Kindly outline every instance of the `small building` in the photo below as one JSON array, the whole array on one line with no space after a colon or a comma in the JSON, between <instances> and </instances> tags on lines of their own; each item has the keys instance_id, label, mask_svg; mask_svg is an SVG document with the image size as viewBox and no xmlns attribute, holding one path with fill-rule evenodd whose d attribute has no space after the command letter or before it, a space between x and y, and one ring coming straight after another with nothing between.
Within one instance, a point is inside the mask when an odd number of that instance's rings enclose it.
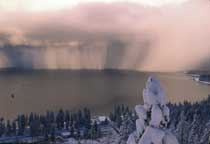
<instances>
[{"instance_id":1,"label":"small building","mask_svg":"<svg viewBox=\"0 0 210 144\"><path fill-rule=\"evenodd\" d=\"M61 133L61 136L64 138L68 138L72 135L71 134L69 131L65 131Z\"/></svg>"},{"instance_id":2,"label":"small building","mask_svg":"<svg viewBox=\"0 0 210 144\"><path fill-rule=\"evenodd\" d=\"M97 116L96 118L95 116L92 120L92 124L93 123L96 121L98 125L101 125L108 124L110 120L109 117L105 116Z\"/></svg>"}]
</instances>

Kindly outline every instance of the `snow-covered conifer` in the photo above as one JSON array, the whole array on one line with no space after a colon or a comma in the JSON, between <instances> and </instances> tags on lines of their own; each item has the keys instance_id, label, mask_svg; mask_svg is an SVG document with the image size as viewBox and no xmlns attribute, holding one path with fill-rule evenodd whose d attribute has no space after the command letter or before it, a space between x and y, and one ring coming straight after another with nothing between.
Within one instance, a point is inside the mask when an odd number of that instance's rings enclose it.
<instances>
[{"instance_id":1,"label":"snow-covered conifer","mask_svg":"<svg viewBox=\"0 0 210 144\"><path fill-rule=\"evenodd\" d=\"M169 121L169 109L166 104L165 92L163 90L161 86L159 81L155 78L153 77L149 77L148 81L147 79L146 87L143 91L143 93L144 105L138 105L134 108L138 116L138 118L136 121L136 131L132 133L129 137L127 141L127 144L178 144L178 142L175 136L167 129Z\"/></svg>"}]
</instances>

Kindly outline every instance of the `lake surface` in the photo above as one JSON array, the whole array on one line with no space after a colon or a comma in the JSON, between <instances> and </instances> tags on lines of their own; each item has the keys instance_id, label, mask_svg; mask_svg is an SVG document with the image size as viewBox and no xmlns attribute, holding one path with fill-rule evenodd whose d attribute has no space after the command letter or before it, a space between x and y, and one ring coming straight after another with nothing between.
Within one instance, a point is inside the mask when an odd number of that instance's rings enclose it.
<instances>
[{"instance_id":1,"label":"lake surface","mask_svg":"<svg viewBox=\"0 0 210 144\"><path fill-rule=\"evenodd\" d=\"M168 100L172 102L182 102L185 100L192 102L199 101L207 97L210 92L210 88L209 86L197 83L188 76L181 73L146 73L142 72L120 71L107 70L103 71L87 70L74 70L76 71L65 70L49 71L37 70L35 71L0 71L0 116L7 118L11 118L15 116L19 113L28 113L32 112L43 113L47 110L54 110L56 111L61 108L65 109L74 110L84 107L88 107L96 114L107 114L112 110L115 105L122 103L131 107L139 103L142 103L142 91L145 86L145 83L149 75L157 76L166 92Z\"/></svg>"}]
</instances>

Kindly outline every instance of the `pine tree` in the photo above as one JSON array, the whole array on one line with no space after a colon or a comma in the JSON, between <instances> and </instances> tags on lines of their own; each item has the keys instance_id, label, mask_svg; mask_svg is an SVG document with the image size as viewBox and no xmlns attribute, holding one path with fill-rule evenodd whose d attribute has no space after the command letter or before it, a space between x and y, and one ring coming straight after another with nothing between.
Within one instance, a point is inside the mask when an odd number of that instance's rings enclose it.
<instances>
[{"instance_id":1,"label":"pine tree","mask_svg":"<svg viewBox=\"0 0 210 144\"><path fill-rule=\"evenodd\" d=\"M125 114L125 107L123 103L121 106L121 112L124 117Z\"/></svg>"},{"instance_id":2,"label":"pine tree","mask_svg":"<svg viewBox=\"0 0 210 144\"><path fill-rule=\"evenodd\" d=\"M107 118L106 116L104 123L104 125L108 125L109 123L108 119Z\"/></svg>"},{"instance_id":3,"label":"pine tree","mask_svg":"<svg viewBox=\"0 0 210 144\"><path fill-rule=\"evenodd\" d=\"M2 117L0 120L0 138L5 132L5 126L4 119Z\"/></svg>"},{"instance_id":4,"label":"pine tree","mask_svg":"<svg viewBox=\"0 0 210 144\"><path fill-rule=\"evenodd\" d=\"M52 126L51 131L50 140L53 142L55 142L55 128L56 127Z\"/></svg>"},{"instance_id":5,"label":"pine tree","mask_svg":"<svg viewBox=\"0 0 210 144\"><path fill-rule=\"evenodd\" d=\"M96 121L94 121L93 125L91 127L90 131L91 135L90 133L91 137L90 135L91 139L96 139L100 137L100 130L98 125Z\"/></svg>"},{"instance_id":6,"label":"pine tree","mask_svg":"<svg viewBox=\"0 0 210 144\"><path fill-rule=\"evenodd\" d=\"M50 112L50 123L54 123L55 121L55 117L54 112Z\"/></svg>"},{"instance_id":7,"label":"pine tree","mask_svg":"<svg viewBox=\"0 0 210 144\"><path fill-rule=\"evenodd\" d=\"M77 113L77 117L78 127L81 127L83 123L82 113L80 109Z\"/></svg>"},{"instance_id":8,"label":"pine tree","mask_svg":"<svg viewBox=\"0 0 210 144\"><path fill-rule=\"evenodd\" d=\"M95 139L96 133L96 132L94 128L94 126L92 126L90 130L91 139Z\"/></svg>"},{"instance_id":9,"label":"pine tree","mask_svg":"<svg viewBox=\"0 0 210 144\"><path fill-rule=\"evenodd\" d=\"M66 124L65 127L68 131L69 130L70 120L70 116L69 111L66 111L65 120Z\"/></svg>"},{"instance_id":10,"label":"pine tree","mask_svg":"<svg viewBox=\"0 0 210 144\"><path fill-rule=\"evenodd\" d=\"M121 115L117 115L116 118L117 127L120 128L120 127L122 123L122 119Z\"/></svg>"},{"instance_id":11,"label":"pine tree","mask_svg":"<svg viewBox=\"0 0 210 144\"><path fill-rule=\"evenodd\" d=\"M65 118L65 114L62 108L59 112L60 118L60 126L62 130L64 127Z\"/></svg>"},{"instance_id":12,"label":"pine tree","mask_svg":"<svg viewBox=\"0 0 210 144\"><path fill-rule=\"evenodd\" d=\"M83 119L84 123L85 128L90 129L91 127L91 114L89 109L85 108L84 111L84 121Z\"/></svg>"},{"instance_id":13,"label":"pine tree","mask_svg":"<svg viewBox=\"0 0 210 144\"><path fill-rule=\"evenodd\" d=\"M207 144L209 142L210 130L210 121L208 121L205 125L205 129L203 130L202 135L200 139L200 144Z\"/></svg>"},{"instance_id":14,"label":"pine tree","mask_svg":"<svg viewBox=\"0 0 210 144\"><path fill-rule=\"evenodd\" d=\"M70 119L70 127L73 127L74 122L74 118L73 114L71 114Z\"/></svg>"},{"instance_id":15,"label":"pine tree","mask_svg":"<svg viewBox=\"0 0 210 144\"><path fill-rule=\"evenodd\" d=\"M29 126L34 119L34 114L32 112L29 117Z\"/></svg>"},{"instance_id":16,"label":"pine tree","mask_svg":"<svg viewBox=\"0 0 210 144\"><path fill-rule=\"evenodd\" d=\"M81 135L80 134L80 128L78 128L77 131L77 138L79 139Z\"/></svg>"},{"instance_id":17,"label":"pine tree","mask_svg":"<svg viewBox=\"0 0 210 144\"><path fill-rule=\"evenodd\" d=\"M38 135L39 133L39 123L37 118L34 119L34 120L30 122L30 133L31 137L34 137Z\"/></svg>"},{"instance_id":18,"label":"pine tree","mask_svg":"<svg viewBox=\"0 0 210 144\"><path fill-rule=\"evenodd\" d=\"M74 127L72 125L70 128L71 137L74 137Z\"/></svg>"},{"instance_id":19,"label":"pine tree","mask_svg":"<svg viewBox=\"0 0 210 144\"><path fill-rule=\"evenodd\" d=\"M115 118L113 113L111 112L109 115L110 120L114 122L115 122L116 119Z\"/></svg>"},{"instance_id":20,"label":"pine tree","mask_svg":"<svg viewBox=\"0 0 210 144\"><path fill-rule=\"evenodd\" d=\"M190 128L190 124L186 121L186 117L184 112L185 111L181 112L180 120L177 126L176 133L177 139L179 140L180 144L187 144L188 142L189 132Z\"/></svg>"},{"instance_id":21,"label":"pine tree","mask_svg":"<svg viewBox=\"0 0 210 144\"><path fill-rule=\"evenodd\" d=\"M122 121L122 125L120 127L120 134L122 138L122 139L127 140L128 136L135 130L135 122L131 120L133 119L127 114L128 115L125 115Z\"/></svg>"},{"instance_id":22,"label":"pine tree","mask_svg":"<svg viewBox=\"0 0 210 144\"><path fill-rule=\"evenodd\" d=\"M23 135L22 121L22 116L20 115L19 114L17 119L18 125L18 133L19 137L21 135Z\"/></svg>"},{"instance_id":23,"label":"pine tree","mask_svg":"<svg viewBox=\"0 0 210 144\"><path fill-rule=\"evenodd\" d=\"M15 137L16 133L16 128L17 130L16 125L16 121L13 121L12 124L12 133Z\"/></svg>"},{"instance_id":24,"label":"pine tree","mask_svg":"<svg viewBox=\"0 0 210 144\"><path fill-rule=\"evenodd\" d=\"M12 132L12 127L9 120L7 122L6 130L6 134L7 136L11 136Z\"/></svg>"},{"instance_id":25,"label":"pine tree","mask_svg":"<svg viewBox=\"0 0 210 144\"><path fill-rule=\"evenodd\" d=\"M56 118L57 128L59 129L63 129L64 127L64 123L65 117L64 113L62 109L60 109Z\"/></svg>"},{"instance_id":26,"label":"pine tree","mask_svg":"<svg viewBox=\"0 0 210 144\"><path fill-rule=\"evenodd\" d=\"M193 144L198 144L199 140L199 135L200 131L199 126L200 125L199 122L199 118L198 114L194 114L193 121L191 124L191 128L189 133L188 142L188 143Z\"/></svg>"}]
</instances>

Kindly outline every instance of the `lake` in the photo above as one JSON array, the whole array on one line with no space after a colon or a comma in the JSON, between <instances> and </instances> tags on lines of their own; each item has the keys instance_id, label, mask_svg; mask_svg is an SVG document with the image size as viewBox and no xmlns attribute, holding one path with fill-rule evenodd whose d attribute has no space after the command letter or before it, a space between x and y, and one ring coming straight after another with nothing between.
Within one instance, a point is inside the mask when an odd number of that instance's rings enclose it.
<instances>
[{"instance_id":1,"label":"lake","mask_svg":"<svg viewBox=\"0 0 210 144\"><path fill-rule=\"evenodd\" d=\"M77 110L80 108L87 107L91 109L94 114L107 114L112 110L115 105L122 104L128 105L130 107L142 102L142 91L145 86L145 83L149 75L153 75L159 78L163 87L166 92L168 101L173 102L182 102L186 100L192 102L200 101L207 97L210 92L210 88L209 86L197 83L184 73L152 73L128 71L106 70L101 71L97 70L33 70L27 71L3 70L0 73L0 116L7 118L12 118L20 113L28 113L32 112L43 113L47 110L54 110L56 111L61 108L71 110Z\"/></svg>"}]
</instances>

